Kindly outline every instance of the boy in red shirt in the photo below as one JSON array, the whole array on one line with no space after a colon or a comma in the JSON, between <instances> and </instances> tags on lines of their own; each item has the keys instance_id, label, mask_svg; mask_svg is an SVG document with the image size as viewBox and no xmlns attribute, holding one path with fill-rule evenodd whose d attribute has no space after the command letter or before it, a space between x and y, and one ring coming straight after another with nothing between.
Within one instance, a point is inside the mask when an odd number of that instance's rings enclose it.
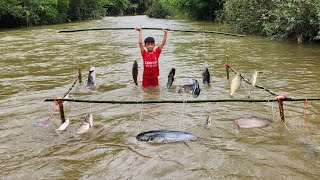
<instances>
[{"instance_id":1,"label":"boy in red shirt","mask_svg":"<svg viewBox=\"0 0 320 180\"><path fill-rule=\"evenodd\" d=\"M164 29L163 28L164 34L161 44L156 48L155 47L155 41L153 37L147 37L144 42L145 44L146 49L144 49L144 47L142 43L142 29L139 27L134 28L139 32L139 45L142 57L143 57L144 70L143 75L142 87L156 86L158 85L159 67L159 65L158 60L162 49L165 44L167 39L167 35L168 31Z\"/></svg>"}]
</instances>

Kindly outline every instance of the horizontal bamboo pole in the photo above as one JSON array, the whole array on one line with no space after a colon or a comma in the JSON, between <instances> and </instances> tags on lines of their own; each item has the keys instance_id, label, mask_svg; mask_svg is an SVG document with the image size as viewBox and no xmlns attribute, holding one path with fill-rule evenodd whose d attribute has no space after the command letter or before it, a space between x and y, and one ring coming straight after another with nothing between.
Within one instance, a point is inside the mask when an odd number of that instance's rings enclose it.
<instances>
[{"instance_id":1,"label":"horizontal bamboo pole","mask_svg":"<svg viewBox=\"0 0 320 180\"><path fill-rule=\"evenodd\" d=\"M145 100L129 101L125 101L105 100L94 100L74 99L60 99L63 101L79 102L84 103L91 103L110 104L153 104L158 103L162 104L171 103L209 103L228 102L247 102L251 103L260 102L275 102L277 101L276 97L275 99L223 99L203 100ZM305 98L295 98L297 99L291 98L284 98L283 101L304 101L307 99ZM307 98L308 101L320 101L320 98ZM45 102L50 102L56 100L54 99L45 99Z\"/></svg>"},{"instance_id":2,"label":"horizontal bamboo pole","mask_svg":"<svg viewBox=\"0 0 320 180\"><path fill-rule=\"evenodd\" d=\"M178 32L182 32L199 33L208 33L217 34L233 36L240 37L245 37L245 35L242 35L230 33L217 31L213 31L199 30L184 30L170 29L166 29L169 31ZM62 30L57 33L70 33L74 32L91 31L109 30L133 30L136 28L88 28L90 29L85 29L67 30ZM142 28L142 30L162 30L162 28Z\"/></svg>"}]
</instances>

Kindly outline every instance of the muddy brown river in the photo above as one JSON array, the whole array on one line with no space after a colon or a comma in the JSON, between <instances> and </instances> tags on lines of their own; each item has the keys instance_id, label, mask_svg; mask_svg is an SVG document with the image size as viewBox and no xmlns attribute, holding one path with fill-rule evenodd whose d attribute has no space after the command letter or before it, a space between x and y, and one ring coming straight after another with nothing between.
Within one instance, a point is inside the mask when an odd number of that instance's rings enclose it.
<instances>
[{"instance_id":1,"label":"muddy brown river","mask_svg":"<svg viewBox=\"0 0 320 180\"><path fill-rule=\"evenodd\" d=\"M218 99L230 99L229 95L230 83L235 74L230 72L231 79L227 80L224 64L226 55L229 55L229 64L246 78L250 79L255 70L264 72L259 75L257 84L266 87L275 92L297 98L320 98L319 70L320 64L320 47L312 44L300 45L293 42L278 42L256 36L236 37L213 34L174 32L169 32L167 42L160 57L160 66L159 87L143 89L141 83L143 67L138 45L138 34L135 30L93 31L70 33L58 33L59 30L113 27L133 27L137 26L191 30L223 30L224 26L195 21L151 19L143 16L130 16L126 17L106 17L100 20L0 31L0 162L0 179L320 179L320 101L294 102L284 102L286 126L280 122L278 106L276 102L251 103L240 102L191 104L187 102L196 99L190 94L178 94L179 85L187 84L190 78L197 79L200 83L201 92L197 100ZM82 69L83 80L82 84L77 83L70 93L69 98L88 100L117 100L128 101L151 100L179 100L187 103L177 104L106 104L67 102L64 107L66 115L71 121L65 132L55 132L61 123L59 111L51 102L44 102L45 99L61 97L67 92L77 77L78 67ZM153 144L137 141L136 136L140 133L152 130L175 130L188 132L203 138L203 141L160 144ZM233 122L235 118L254 116L276 120L271 126L259 129L236 129ZM266 92L242 82L240 89L236 91L234 99L271 99L275 97ZM86 113L93 113L94 126L84 135L75 135L76 130L85 117ZM96 67L96 88L91 90L84 89L90 65ZM203 86L201 73L207 64L212 78L210 87ZM171 91L164 90L169 72L173 66L177 70ZM157 44L161 43L163 31L145 30L142 37L154 36ZM134 59L138 61L139 68L138 87L134 84L131 72ZM203 128L209 115L212 120L211 130ZM45 127L36 126L38 122L47 120L53 112L52 116Z\"/></svg>"}]
</instances>

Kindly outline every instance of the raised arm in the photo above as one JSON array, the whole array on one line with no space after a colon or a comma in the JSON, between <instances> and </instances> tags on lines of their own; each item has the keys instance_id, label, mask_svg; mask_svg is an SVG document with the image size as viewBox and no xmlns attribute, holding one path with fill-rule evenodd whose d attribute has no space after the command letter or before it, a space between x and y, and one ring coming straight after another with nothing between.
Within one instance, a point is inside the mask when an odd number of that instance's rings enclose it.
<instances>
[{"instance_id":1,"label":"raised arm","mask_svg":"<svg viewBox=\"0 0 320 180\"><path fill-rule=\"evenodd\" d=\"M142 31L141 27L136 27L135 30L139 31L139 45L141 53L145 50L144 49L142 41Z\"/></svg>"},{"instance_id":2,"label":"raised arm","mask_svg":"<svg viewBox=\"0 0 320 180\"><path fill-rule=\"evenodd\" d=\"M161 44L159 46L161 50L162 50L162 49L166 42L167 38L168 30L164 28L163 27L164 34Z\"/></svg>"}]
</instances>

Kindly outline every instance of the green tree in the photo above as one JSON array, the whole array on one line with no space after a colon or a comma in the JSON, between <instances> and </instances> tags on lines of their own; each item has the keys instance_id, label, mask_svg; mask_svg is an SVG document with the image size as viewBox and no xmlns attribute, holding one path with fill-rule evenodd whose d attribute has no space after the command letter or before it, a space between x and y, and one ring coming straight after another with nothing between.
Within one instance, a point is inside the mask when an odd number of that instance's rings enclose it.
<instances>
[{"instance_id":1,"label":"green tree","mask_svg":"<svg viewBox=\"0 0 320 180\"><path fill-rule=\"evenodd\" d=\"M167 0L166 3L168 3L171 8L175 8L177 12L182 14L190 18L200 20L215 20L216 16L216 12L223 8L223 3L224 5L225 0L173 0L171 1Z\"/></svg>"}]
</instances>

